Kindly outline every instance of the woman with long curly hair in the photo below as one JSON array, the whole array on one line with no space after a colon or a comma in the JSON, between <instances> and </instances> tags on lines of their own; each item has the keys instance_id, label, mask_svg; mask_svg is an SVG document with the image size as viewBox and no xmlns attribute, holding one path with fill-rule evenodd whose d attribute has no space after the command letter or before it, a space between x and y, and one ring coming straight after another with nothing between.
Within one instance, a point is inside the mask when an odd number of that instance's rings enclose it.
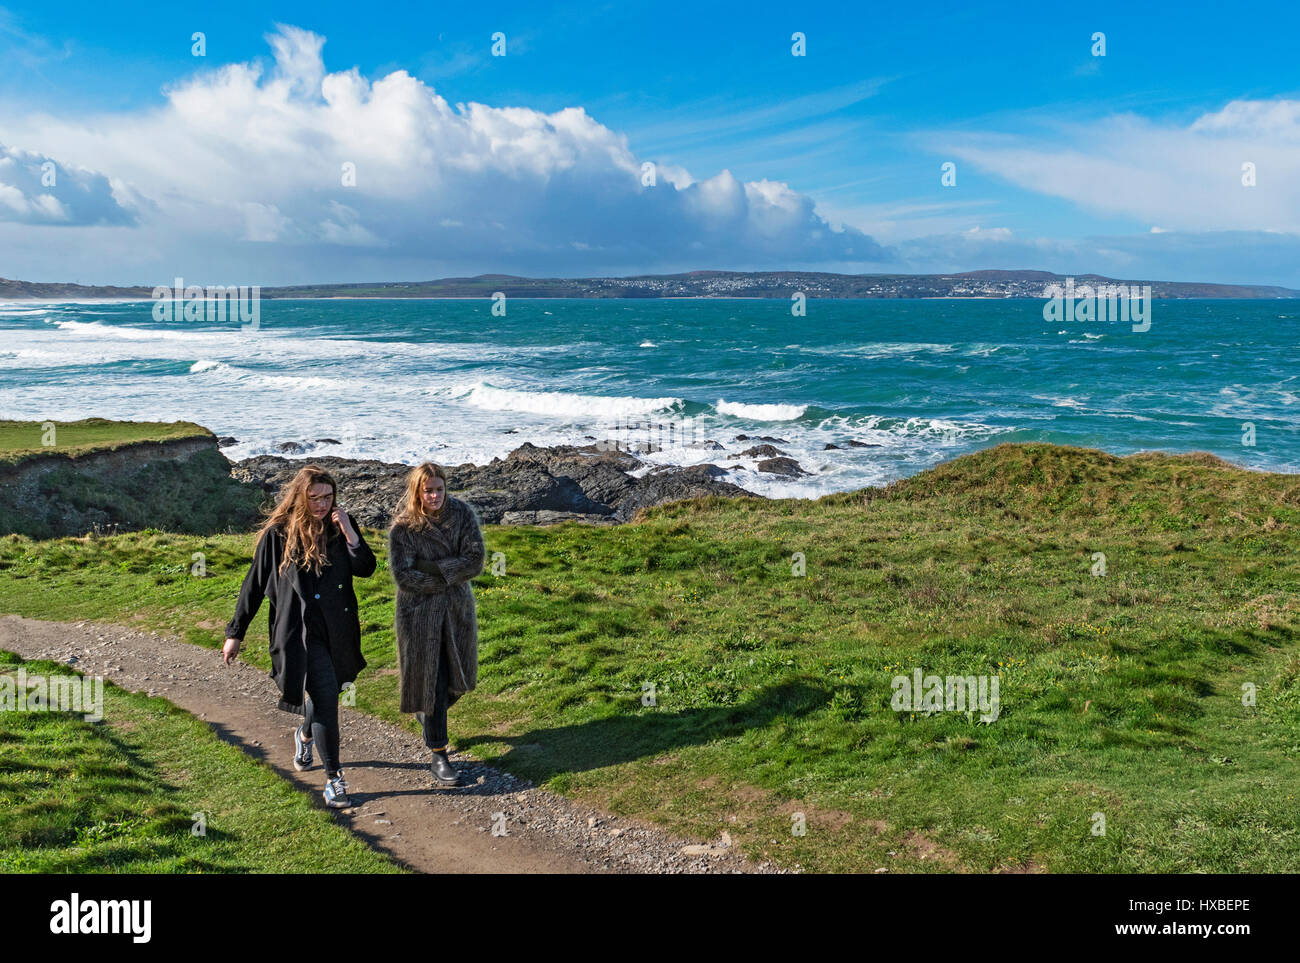
<instances>
[{"instance_id":1,"label":"woman with long curly hair","mask_svg":"<svg viewBox=\"0 0 1300 963\"><path fill-rule=\"evenodd\" d=\"M483 570L485 549L478 516L469 503L446 494L446 475L440 466L427 462L410 471L389 535L389 566L396 585L395 618L400 680L400 711L416 713L422 725L423 740L433 753L431 768L436 785L447 787L459 785L459 778L448 757L447 710L466 692L475 689L478 665L476 604L469 581Z\"/></svg>"},{"instance_id":2,"label":"woman with long curly hair","mask_svg":"<svg viewBox=\"0 0 1300 963\"><path fill-rule=\"evenodd\" d=\"M235 614L227 626L222 658L229 665L238 654L247 629L265 597L269 604L271 675L281 692L280 709L305 715L303 724L294 731L294 768L304 770L312 767L313 747L319 744L326 777L325 804L338 809L351 804L339 758L339 694L366 665L360 646L361 632L352 577L369 577L376 569L376 558L362 536L354 519L335 503L336 485L332 477L317 465L307 465L294 476L259 532L254 558L241 588Z\"/></svg>"}]
</instances>

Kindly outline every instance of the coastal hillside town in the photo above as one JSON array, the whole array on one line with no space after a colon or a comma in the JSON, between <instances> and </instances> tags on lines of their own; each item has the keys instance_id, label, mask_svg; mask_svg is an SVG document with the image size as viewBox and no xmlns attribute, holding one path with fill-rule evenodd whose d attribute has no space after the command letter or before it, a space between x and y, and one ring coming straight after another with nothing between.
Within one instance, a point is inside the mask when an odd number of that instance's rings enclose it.
<instances>
[{"instance_id":1,"label":"coastal hillside town","mask_svg":"<svg viewBox=\"0 0 1300 963\"><path fill-rule=\"evenodd\" d=\"M794 271L749 272L699 271L678 274L587 278L531 278L497 274L416 282L380 282L260 287L261 298L416 298L491 297L499 292L510 298L788 298L801 291L808 298L848 299L897 298L1043 298L1048 287L1065 283L1067 276L1043 271L1005 271L997 270L944 275L858 275ZM1239 285L1109 278L1093 274L1073 276L1076 284L1150 285L1153 298L1300 298L1300 291L1277 286ZM74 300L150 298L156 286L86 286L73 283L28 282L0 278L0 300ZM232 284L231 278L193 279L196 284ZM239 284L254 284L257 280L235 279ZM171 285L171 279L161 279L160 286Z\"/></svg>"}]
</instances>

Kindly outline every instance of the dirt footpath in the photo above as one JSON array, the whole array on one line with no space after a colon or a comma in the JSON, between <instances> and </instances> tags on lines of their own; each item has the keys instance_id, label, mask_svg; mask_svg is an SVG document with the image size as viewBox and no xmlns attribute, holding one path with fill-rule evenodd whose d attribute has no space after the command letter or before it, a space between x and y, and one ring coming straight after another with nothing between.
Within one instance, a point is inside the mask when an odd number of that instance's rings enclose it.
<instances>
[{"instance_id":1,"label":"dirt footpath","mask_svg":"<svg viewBox=\"0 0 1300 963\"><path fill-rule=\"evenodd\" d=\"M428 750L414 734L341 705L341 759L354 807L333 812L342 825L412 870L443 873L496 872L551 873L767 873L784 871L766 863L756 865L720 844L673 837L652 825L592 810L457 753L451 756L464 785L453 789L433 788ZM276 709L279 693L265 672L241 662L225 667L218 651L122 627L92 622L60 623L0 615L0 647L28 658L61 662L126 689L163 697L208 723L222 740L267 763L324 807L321 794L325 779L317 750L313 769L299 773L293 767L293 728L302 718ZM493 825L504 825L507 835L493 835Z\"/></svg>"}]
</instances>

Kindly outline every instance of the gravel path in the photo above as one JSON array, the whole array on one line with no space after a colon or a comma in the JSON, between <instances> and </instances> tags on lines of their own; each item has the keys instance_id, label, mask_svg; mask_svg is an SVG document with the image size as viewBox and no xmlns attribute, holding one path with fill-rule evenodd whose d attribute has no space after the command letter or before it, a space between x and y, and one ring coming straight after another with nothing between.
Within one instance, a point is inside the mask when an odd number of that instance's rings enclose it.
<instances>
[{"instance_id":1,"label":"gravel path","mask_svg":"<svg viewBox=\"0 0 1300 963\"><path fill-rule=\"evenodd\" d=\"M754 864L730 848L728 838L711 842L673 837L651 824L595 811L456 752L452 757L464 785L453 789L433 788L428 750L415 734L341 705L341 757L354 807L334 812L339 823L412 870L427 872L669 873L788 873L770 863ZM314 769L299 773L292 767L293 728L302 718L276 709L279 693L265 672L241 662L225 667L218 652L150 633L94 622L58 623L0 615L0 647L27 658L69 663L84 675L99 676L127 690L163 697L207 722L221 738L265 763L312 795L320 807L324 777L317 752Z\"/></svg>"}]
</instances>

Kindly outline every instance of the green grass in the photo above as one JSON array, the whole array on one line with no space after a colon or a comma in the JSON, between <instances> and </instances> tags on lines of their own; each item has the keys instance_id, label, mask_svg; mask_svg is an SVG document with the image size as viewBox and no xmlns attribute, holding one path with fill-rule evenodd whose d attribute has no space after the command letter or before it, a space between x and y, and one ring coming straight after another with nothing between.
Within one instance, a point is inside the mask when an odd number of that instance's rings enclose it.
<instances>
[{"instance_id":1,"label":"green grass","mask_svg":"<svg viewBox=\"0 0 1300 963\"><path fill-rule=\"evenodd\" d=\"M94 450L113 449L144 441L165 441L191 437L210 437L212 433L207 428L188 422L129 422L92 418L73 422L0 421L0 464L15 464L33 456L55 453L77 456ZM46 423L54 425L53 444L47 445Z\"/></svg>"},{"instance_id":2,"label":"green grass","mask_svg":"<svg viewBox=\"0 0 1300 963\"><path fill-rule=\"evenodd\" d=\"M219 740L209 727L163 699L131 694L105 683L102 722L86 721L84 713L45 711L3 711L0 720L0 872L223 873L264 873L399 872L395 863L370 849L269 768ZM66 665L21 660L10 652L0 652L0 673L16 678L18 669L48 677L74 675ZM202 834L195 835L198 814L203 812Z\"/></svg>"},{"instance_id":3,"label":"green grass","mask_svg":"<svg viewBox=\"0 0 1300 963\"><path fill-rule=\"evenodd\" d=\"M461 749L592 804L706 838L725 830L749 855L811 870L992 871L1029 867L1061 872L1279 872L1300 866L1300 650L1296 640L1300 477L1246 472L1206 455L1113 457L1096 451L1037 444L997 446L892 485L810 501L707 498L653 509L624 527L487 527L488 551L503 553L507 574L476 579L481 632L479 688L451 710L452 740ZM146 532L105 539L0 540L0 609L46 619L100 619L171 632L197 645L218 646L253 547L251 535L199 537ZM1000 675L1001 716L990 726L959 713L900 714L890 710L891 679L919 667L929 674ZM383 562L375 577L357 582L369 666L358 682L358 709L414 727L397 709L391 585ZM248 635L245 658L267 667L264 614ZM193 552L205 553L207 578L191 575ZM656 706L641 705L646 682L656 685ZM1098 551L1106 555L1106 576L1091 575ZM806 557L806 575L791 574L796 551ZM1246 682L1256 687L1256 705L1241 704ZM1092 835L1097 812L1105 815L1106 835ZM804 836L791 831L798 812L807 819Z\"/></svg>"}]
</instances>

